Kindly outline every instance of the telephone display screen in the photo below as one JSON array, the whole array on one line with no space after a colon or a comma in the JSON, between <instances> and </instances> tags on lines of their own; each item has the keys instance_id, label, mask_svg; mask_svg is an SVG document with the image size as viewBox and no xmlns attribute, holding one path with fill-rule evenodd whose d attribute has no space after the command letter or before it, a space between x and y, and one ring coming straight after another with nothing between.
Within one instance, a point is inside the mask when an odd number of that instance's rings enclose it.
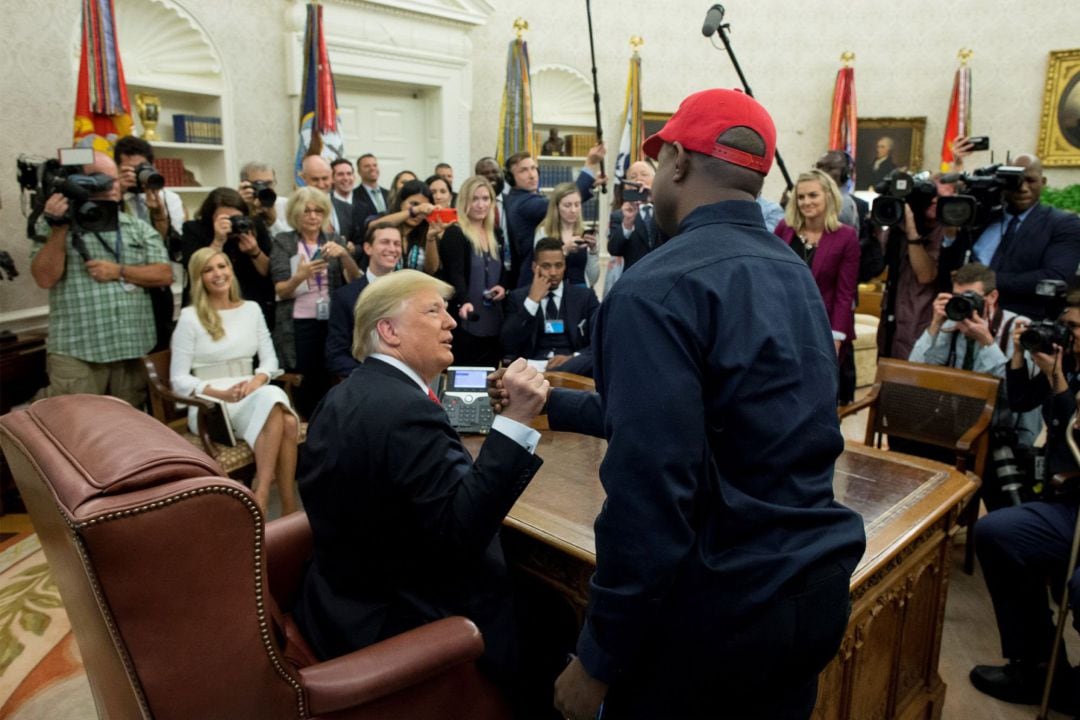
<instances>
[{"instance_id":1,"label":"telephone display screen","mask_svg":"<svg viewBox=\"0 0 1080 720\"><path fill-rule=\"evenodd\" d=\"M466 369L461 370L453 370L450 374L450 380L448 390L484 390L486 387L487 375L490 371L486 369Z\"/></svg>"}]
</instances>

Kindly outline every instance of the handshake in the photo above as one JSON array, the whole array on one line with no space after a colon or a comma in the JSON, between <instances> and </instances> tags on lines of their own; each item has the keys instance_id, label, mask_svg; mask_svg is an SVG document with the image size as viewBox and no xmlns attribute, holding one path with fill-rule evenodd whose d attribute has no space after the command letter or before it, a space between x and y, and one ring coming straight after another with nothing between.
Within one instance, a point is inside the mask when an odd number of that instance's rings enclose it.
<instances>
[{"instance_id":1,"label":"handshake","mask_svg":"<svg viewBox=\"0 0 1080 720\"><path fill-rule=\"evenodd\" d=\"M550 390L550 384L542 374L530 365L522 358L518 358L508 366L491 373L487 378L488 393L494 412L521 423L528 425L535 417L543 412Z\"/></svg>"}]
</instances>

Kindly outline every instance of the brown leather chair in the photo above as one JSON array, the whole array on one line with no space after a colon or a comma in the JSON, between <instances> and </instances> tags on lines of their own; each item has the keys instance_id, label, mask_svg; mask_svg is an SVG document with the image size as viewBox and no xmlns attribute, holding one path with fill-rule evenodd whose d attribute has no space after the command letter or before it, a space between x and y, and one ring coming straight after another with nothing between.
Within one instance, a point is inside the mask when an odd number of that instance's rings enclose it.
<instances>
[{"instance_id":1,"label":"brown leather chair","mask_svg":"<svg viewBox=\"0 0 1080 720\"><path fill-rule=\"evenodd\" d=\"M221 475L213 461L170 429L119 400L98 396L74 395L44 400L0 419L0 443L28 509L68 613L83 658L99 718L346 718L369 719L503 718L509 715L497 689L475 668L484 644L475 626L464 617L446 618L336 659L317 663L289 616L311 552L311 532L304 515L297 513L266 525L248 489Z\"/></svg>"},{"instance_id":2,"label":"brown leather chair","mask_svg":"<svg viewBox=\"0 0 1080 720\"><path fill-rule=\"evenodd\" d=\"M955 454L955 468L962 471L971 470L982 482L989 452L990 425L998 397L1000 379L989 375L954 368L883 358L878 361L875 383L866 397L840 409L840 419L868 408L865 444L880 447L884 436L904 438L945 448ZM977 491L965 509L960 523L969 529L964 569L970 574L974 567L974 548L970 530L978 516L981 493Z\"/></svg>"}]
</instances>

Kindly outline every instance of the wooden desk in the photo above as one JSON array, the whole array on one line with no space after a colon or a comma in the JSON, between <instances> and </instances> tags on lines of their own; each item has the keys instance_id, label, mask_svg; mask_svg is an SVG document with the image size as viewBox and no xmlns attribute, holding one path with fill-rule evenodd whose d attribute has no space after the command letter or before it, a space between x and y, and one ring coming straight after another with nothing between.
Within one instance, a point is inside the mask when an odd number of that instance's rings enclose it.
<instances>
[{"instance_id":1,"label":"wooden desk","mask_svg":"<svg viewBox=\"0 0 1080 720\"><path fill-rule=\"evenodd\" d=\"M977 489L977 481L942 464L850 443L836 465L834 483L837 499L863 516L868 547L851 580L852 616L838 655L822 674L815 719L940 718L945 686L937 672L950 561L950 546L962 502ZM545 464L508 515L503 540L510 561L559 590L583 616L588 596L588 580L595 566L593 523L606 497L598 481L598 470L607 442L579 435L547 431L537 450ZM467 438L466 444L475 454L483 438Z\"/></svg>"}]
</instances>

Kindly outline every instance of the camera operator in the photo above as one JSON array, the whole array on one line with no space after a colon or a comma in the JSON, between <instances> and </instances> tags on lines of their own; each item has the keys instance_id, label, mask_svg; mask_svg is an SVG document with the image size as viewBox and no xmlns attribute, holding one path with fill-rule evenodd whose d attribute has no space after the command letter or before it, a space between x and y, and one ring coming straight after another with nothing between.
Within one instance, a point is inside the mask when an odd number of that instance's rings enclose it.
<instances>
[{"instance_id":1,"label":"camera operator","mask_svg":"<svg viewBox=\"0 0 1080 720\"><path fill-rule=\"evenodd\" d=\"M185 209L179 195L160 186L150 188L144 181L150 172L156 173L153 167L154 155L152 147L146 140L133 136L125 136L117 141L114 148L114 159L118 168L121 197L123 210L152 225L162 237L171 252L187 218Z\"/></svg>"},{"instance_id":2,"label":"camera operator","mask_svg":"<svg viewBox=\"0 0 1080 720\"><path fill-rule=\"evenodd\" d=\"M1044 307L1034 291L1037 281L1048 279L1066 280L1075 273L1080 262L1080 216L1039 203L1040 195L1046 184L1040 159L1030 153L1015 156L1011 164L1023 168L1023 180L1019 189L1002 191L1003 208L990 214L987 224L973 232L972 258L987 265L997 273L1002 305L1009 310L1036 319L1043 319ZM959 139L954 147L958 160L971 153L965 139Z\"/></svg>"},{"instance_id":3,"label":"camera operator","mask_svg":"<svg viewBox=\"0 0 1080 720\"><path fill-rule=\"evenodd\" d=\"M46 397L77 393L111 394L139 407L145 402L145 384L139 358L151 350L155 342L154 314L147 288L168 287L173 277L161 236L151 226L126 213L118 213L116 231L72 232L68 199L57 192L48 198L37 230L48 238L32 248L31 274L39 287L49 290L49 331L47 343L47 368L50 384L42 393ZM87 176L99 172L114 180L109 189L91 195L91 200L117 203L120 199L116 164L106 154L94 152L94 163L83 168Z\"/></svg>"},{"instance_id":4,"label":"camera operator","mask_svg":"<svg viewBox=\"0 0 1080 720\"><path fill-rule=\"evenodd\" d=\"M652 213L651 188L656 172L649 162L643 160L632 163L627 170L625 181L621 186L623 201L618 209L612 212L608 238L608 250L611 255L623 258L623 268L624 272L658 245L658 231Z\"/></svg>"},{"instance_id":5,"label":"camera operator","mask_svg":"<svg viewBox=\"0 0 1080 720\"><path fill-rule=\"evenodd\" d=\"M955 195L955 184L942 182L939 174L931 178L934 185L934 193L927 204L918 204L914 211L910 202L904 202L903 223L878 231L885 234L885 251L884 265L889 268L887 284L885 290L883 320L878 327L877 343L880 357L908 358L916 341L932 321L934 300L937 296L940 254L943 241L956 235L957 229L939 224L937 217L937 198Z\"/></svg>"},{"instance_id":6,"label":"camera operator","mask_svg":"<svg viewBox=\"0 0 1080 720\"><path fill-rule=\"evenodd\" d=\"M959 269L954 276L952 293L939 293L932 303L932 318L928 327L918 339L909 357L910 361L952 367L1006 378L1006 366L1010 357L1018 356L1023 363L1023 349L1014 339L1014 329L1026 326L1028 320L999 306L994 272L980 263L971 263ZM1007 380L1003 385L990 427L1007 431L1014 446L1030 450L1041 430L1041 420L1035 412L1015 413L1011 410L1006 395ZM1000 505L996 497L988 495L988 506Z\"/></svg>"},{"instance_id":7,"label":"camera operator","mask_svg":"<svg viewBox=\"0 0 1080 720\"><path fill-rule=\"evenodd\" d=\"M1080 469L1066 444L1066 433L1074 430L1069 420L1080 404L1080 377L1076 359L1080 344L1080 282L1072 278L1065 298L1066 308L1060 319L1062 344L1054 343L1030 354L1040 372L1032 377L1019 348L1027 323L1017 320L1013 332L1016 347L1006 373L1009 405L1018 412L1041 406L1046 425L1046 474L1072 476L1062 487L1048 491L1046 499L997 510L981 518L975 525L976 550L993 604L1004 657L1008 662L1003 666L978 665L969 673L972 684L982 692L1008 702L1034 704L1040 701L1055 634L1047 599L1047 579L1057 595L1066 568L1075 527L1080 493L1075 476ZM1050 705L1059 711L1080 714L1080 679L1060 653ZM1068 580L1074 627L1080 632L1080 574L1075 569Z\"/></svg>"},{"instance_id":8,"label":"camera operator","mask_svg":"<svg viewBox=\"0 0 1080 720\"><path fill-rule=\"evenodd\" d=\"M280 196L276 192L276 173L270 165L257 161L252 161L245 164L240 170L240 183L237 189L248 207L248 214L255 220L256 224L264 227L271 237L279 233L293 230L285 218L285 207L289 198Z\"/></svg>"}]
</instances>

